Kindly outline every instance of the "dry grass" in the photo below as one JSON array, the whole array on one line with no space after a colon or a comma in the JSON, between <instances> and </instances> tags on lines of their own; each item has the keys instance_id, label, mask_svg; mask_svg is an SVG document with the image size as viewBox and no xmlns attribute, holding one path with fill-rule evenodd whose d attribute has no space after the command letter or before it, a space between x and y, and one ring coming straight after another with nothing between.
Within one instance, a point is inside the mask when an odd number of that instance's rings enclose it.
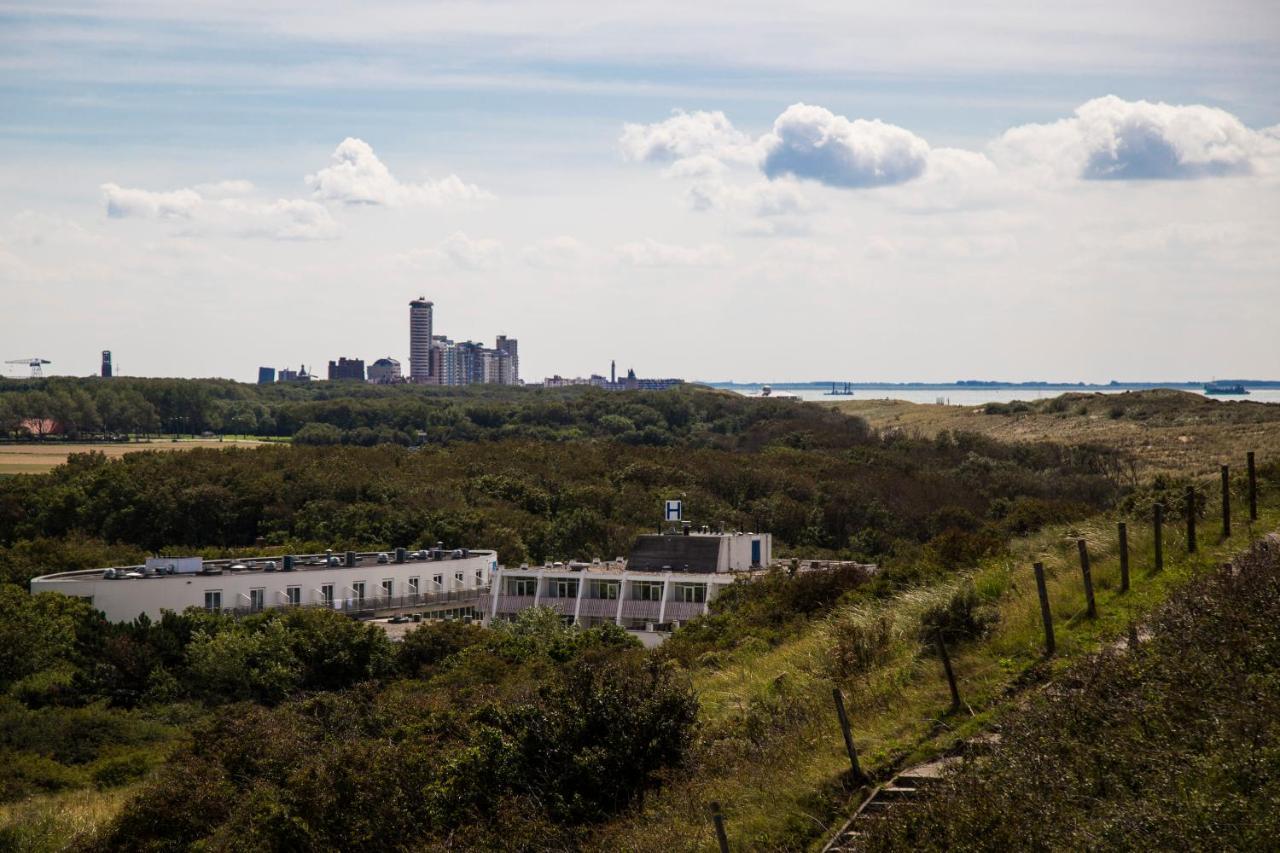
<instances>
[{"instance_id":1,"label":"dry grass","mask_svg":"<svg viewBox=\"0 0 1280 853\"><path fill-rule=\"evenodd\" d=\"M64 850L80 846L92 840L98 831L117 815L128 800L141 788L139 784L103 791L85 789L32 797L15 803L0 805L0 848L31 853Z\"/></svg>"},{"instance_id":2,"label":"dry grass","mask_svg":"<svg viewBox=\"0 0 1280 853\"><path fill-rule=\"evenodd\" d=\"M86 443L68 444L42 443L8 444L0 445L0 474L44 473L65 462L71 454L94 451L101 452L109 458L118 458L128 453L144 451L164 451L187 450L200 447L217 448L232 446L254 446L264 442L250 439L230 439L223 441L202 439L173 441L165 439L138 443Z\"/></svg>"},{"instance_id":3,"label":"dry grass","mask_svg":"<svg viewBox=\"0 0 1280 853\"><path fill-rule=\"evenodd\" d=\"M841 411L863 417L876 429L895 429L931 437L943 431L973 432L1010 442L1050 441L1070 445L1099 443L1131 452L1140 463L1139 476L1145 479L1161 474L1200 476L1216 473L1218 464L1243 465L1245 451L1256 450L1260 459L1280 456L1280 405L1241 401L1221 401L1186 392L1161 390L1112 394L1069 394L1028 404L1030 411L1007 414L987 414L985 407L949 406L890 400L857 400L830 404Z\"/></svg>"}]
</instances>

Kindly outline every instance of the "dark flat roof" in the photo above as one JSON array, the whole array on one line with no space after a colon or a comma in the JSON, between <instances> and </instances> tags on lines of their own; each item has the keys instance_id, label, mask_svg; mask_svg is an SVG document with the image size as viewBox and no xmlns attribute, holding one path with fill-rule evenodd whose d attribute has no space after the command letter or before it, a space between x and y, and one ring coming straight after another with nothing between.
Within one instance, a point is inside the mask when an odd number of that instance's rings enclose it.
<instances>
[{"instance_id":1,"label":"dark flat roof","mask_svg":"<svg viewBox=\"0 0 1280 853\"><path fill-rule=\"evenodd\" d=\"M722 538L718 536L648 534L637 537L627 562L627 569L631 571L683 571L703 573L716 572L718 565Z\"/></svg>"}]
</instances>

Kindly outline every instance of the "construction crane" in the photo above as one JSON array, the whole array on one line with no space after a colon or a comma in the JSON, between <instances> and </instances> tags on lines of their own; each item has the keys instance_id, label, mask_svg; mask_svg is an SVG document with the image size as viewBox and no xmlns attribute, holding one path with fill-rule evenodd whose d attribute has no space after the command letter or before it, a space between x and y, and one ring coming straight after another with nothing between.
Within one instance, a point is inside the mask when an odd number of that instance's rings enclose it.
<instances>
[{"instance_id":1,"label":"construction crane","mask_svg":"<svg viewBox=\"0 0 1280 853\"><path fill-rule=\"evenodd\" d=\"M42 366L53 363L48 360L36 357L7 360L6 364L14 364L27 365L30 369L30 377L35 378L43 377Z\"/></svg>"}]
</instances>

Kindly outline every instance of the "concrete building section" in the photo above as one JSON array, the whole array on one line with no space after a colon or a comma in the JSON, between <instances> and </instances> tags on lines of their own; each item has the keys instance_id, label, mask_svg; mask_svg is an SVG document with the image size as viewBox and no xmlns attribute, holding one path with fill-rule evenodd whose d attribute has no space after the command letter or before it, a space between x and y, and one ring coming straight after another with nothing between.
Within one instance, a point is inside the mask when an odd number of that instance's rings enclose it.
<instances>
[{"instance_id":1,"label":"concrete building section","mask_svg":"<svg viewBox=\"0 0 1280 853\"><path fill-rule=\"evenodd\" d=\"M400 361L389 357L378 359L367 367L367 381L376 384L392 384L400 382L402 378Z\"/></svg>"},{"instance_id":2,"label":"concrete building section","mask_svg":"<svg viewBox=\"0 0 1280 853\"><path fill-rule=\"evenodd\" d=\"M654 631L656 626L671 626L706 614L709 603L726 587L767 567L771 560L771 535L757 533L639 535L627 560L506 569L500 567L491 588L490 619L511 619L522 610L533 606L551 607L568 622L586 627L608 621L633 630Z\"/></svg>"},{"instance_id":3,"label":"concrete building section","mask_svg":"<svg viewBox=\"0 0 1280 853\"><path fill-rule=\"evenodd\" d=\"M145 565L55 573L31 580L31 593L54 592L86 598L112 622L130 621L142 614L158 619L164 610L179 612L191 607L242 614L277 608L324 607L362 617L380 612L408 609L426 613L470 607L480 617L490 600L489 585L497 567L496 552L438 549L411 552L282 555L240 560L203 561L199 558L152 557Z\"/></svg>"},{"instance_id":4,"label":"concrete building section","mask_svg":"<svg viewBox=\"0 0 1280 853\"><path fill-rule=\"evenodd\" d=\"M417 383L426 383L430 381L431 373L431 351L433 339L433 303L423 297L410 301L410 381Z\"/></svg>"}]
</instances>

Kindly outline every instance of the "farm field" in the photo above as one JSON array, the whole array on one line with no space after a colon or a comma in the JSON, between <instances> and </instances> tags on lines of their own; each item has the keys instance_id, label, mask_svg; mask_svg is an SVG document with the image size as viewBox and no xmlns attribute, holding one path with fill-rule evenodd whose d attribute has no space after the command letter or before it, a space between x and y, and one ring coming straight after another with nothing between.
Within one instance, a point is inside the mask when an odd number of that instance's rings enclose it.
<instances>
[{"instance_id":1,"label":"farm field","mask_svg":"<svg viewBox=\"0 0 1280 853\"><path fill-rule=\"evenodd\" d=\"M166 451L187 450L200 447L218 448L232 446L252 446L265 443L256 439L227 439L222 441L205 439L187 440L158 439L151 441L124 443L44 443L0 444L0 474L33 474L44 473L65 462L71 454L94 451L101 452L109 458L117 458L129 453L144 451Z\"/></svg>"}]
</instances>

